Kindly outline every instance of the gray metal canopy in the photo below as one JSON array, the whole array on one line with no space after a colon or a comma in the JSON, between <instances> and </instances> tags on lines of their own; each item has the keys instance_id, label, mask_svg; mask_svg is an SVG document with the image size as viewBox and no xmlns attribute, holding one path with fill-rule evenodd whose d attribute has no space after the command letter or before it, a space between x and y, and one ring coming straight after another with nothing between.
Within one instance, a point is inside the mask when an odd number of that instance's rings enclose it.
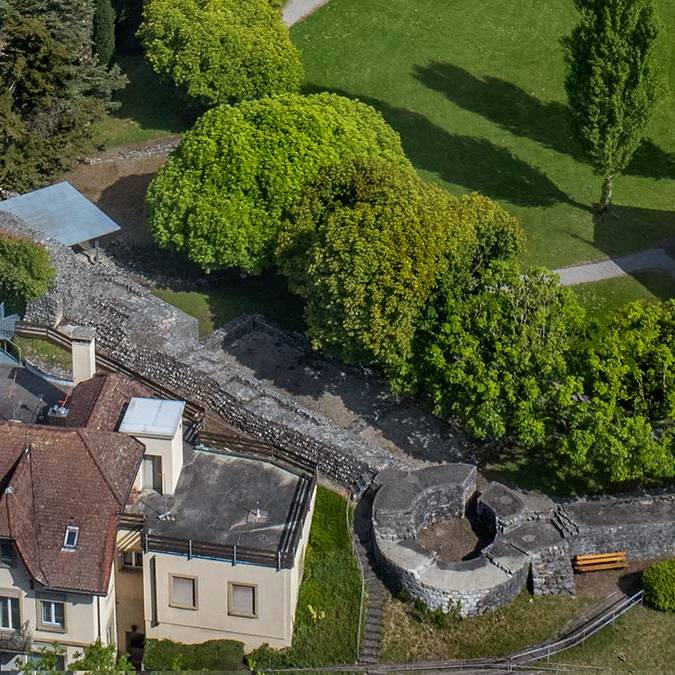
<instances>
[{"instance_id":1,"label":"gray metal canopy","mask_svg":"<svg viewBox=\"0 0 675 675\"><path fill-rule=\"evenodd\" d=\"M71 185L67 182L62 182L0 202L0 210L10 213L22 219L31 228L65 245L70 246L93 240L120 230L118 225Z\"/></svg>"}]
</instances>

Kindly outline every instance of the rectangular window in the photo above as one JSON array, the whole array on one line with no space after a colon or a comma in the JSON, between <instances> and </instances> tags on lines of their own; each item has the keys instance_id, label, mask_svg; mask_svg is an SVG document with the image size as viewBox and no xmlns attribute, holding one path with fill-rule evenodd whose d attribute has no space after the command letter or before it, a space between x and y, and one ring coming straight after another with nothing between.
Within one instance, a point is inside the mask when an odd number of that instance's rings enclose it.
<instances>
[{"instance_id":1,"label":"rectangular window","mask_svg":"<svg viewBox=\"0 0 675 675\"><path fill-rule=\"evenodd\" d=\"M143 459L143 470L142 489L149 489L162 494L162 459L160 456L146 455Z\"/></svg>"},{"instance_id":2,"label":"rectangular window","mask_svg":"<svg viewBox=\"0 0 675 675\"><path fill-rule=\"evenodd\" d=\"M0 543L0 561L10 565L14 564L14 545L12 541L8 540L2 540Z\"/></svg>"},{"instance_id":3,"label":"rectangular window","mask_svg":"<svg viewBox=\"0 0 675 675\"><path fill-rule=\"evenodd\" d=\"M38 623L38 628L45 630L56 630L61 631L65 630L65 604L61 601L44 599L40 599L39 602L40 619Z\"/></svg>"},{"instance_id":4,"label":"rectangular window","mask_svg":"<svg viewBox=\"0 0 675 675\"><path fill-rule=\"evenodd\" d=\"M16 597L4 597L0 596L0 628L7 630L18 630L21 626L19 607L19 599Z\"/></svg>"},{"instance_id":5,"label":"rectangular window","mask_svg":"<svg viewBox=\"0 0 675 675\"><path fill-rule=\"evenodd\" d=\"M64 538L64 542L63 547L66 549L76 549L79 533L79 527L73 526L67 526Z\"/></svg>"},{"instance_id":6,"label":"rectangular window","mask_svg":"<svg viewBox=\"0 0 675 675\"><path fill-rule=\"evenodd\" d=\"M123 563L123 567L126 568L140 570L143 565L142 552L132 551L124 551L122 557Z\"/></svg>"},{"instance_id":7,"label":"rectangular window","mask_svg":"<svg viewBox=\"0 0 675 675\"><path fill-rule=\"evenodd\" d=\"M179 608L190 609L197 609L197 580L193 577L188 577L169 575L170 591L170 606Z\"/></svg>"},{"instance_id":8,"label":"rectangular window","mask_svg":"<svg viewBox=\"0 0 675 675\"><path fill-rule=\"evenodd\" d=\"M253 618L257 617L258 613L257 600L257 587L252 585L229 583L229 615Z\"/></svg>"}]
</instances>

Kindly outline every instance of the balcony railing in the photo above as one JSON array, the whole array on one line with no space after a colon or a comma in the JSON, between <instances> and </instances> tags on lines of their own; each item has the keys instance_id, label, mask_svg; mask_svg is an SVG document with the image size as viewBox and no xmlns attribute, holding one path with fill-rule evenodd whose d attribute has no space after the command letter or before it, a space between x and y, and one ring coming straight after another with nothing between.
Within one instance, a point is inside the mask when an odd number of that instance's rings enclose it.
<instances>
[{"instance_id":1,"label":"balcony railing","mask_svg":"<svg viewBox=\"0 0 675 675\"><path fill-rule=\"evenodd\" d=\"M32 634L29 628L29 623L27 620L19 629L4 629L0 628L0 651L5 651L19 653L26 653L30 651L32 642Z\"/></svg>"}]
</instances>

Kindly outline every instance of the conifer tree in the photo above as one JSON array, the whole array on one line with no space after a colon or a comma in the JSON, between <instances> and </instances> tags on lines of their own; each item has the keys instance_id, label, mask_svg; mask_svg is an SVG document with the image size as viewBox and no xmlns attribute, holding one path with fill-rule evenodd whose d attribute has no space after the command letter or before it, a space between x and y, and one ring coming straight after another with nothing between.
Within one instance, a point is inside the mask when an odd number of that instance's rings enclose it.
<instances>
[{"instance_id":1,"label":"conifer tree","mask_svg":"<svg viewBox=\"0 0 675 675\"><path fill-rule=\"evenodd\" d=\"M106 65L111 62L115 49L115 12L110 0L96 0L96 7L94 17L94 50L100 63Z\"/></svg>"},{"instance_id":2,"label":"conifer tree","mask_svg":"<svg viewBox=\"0 0 675 675\"><path fill-rule=\"evenodd\" d=\"M642 136L660 93L660 81L655 55L655 47L659 32L659 24L651 0L574 0L582 19L570 35L563 39L567 69L565 85L576 130L591 160L595 173L603 178L600 208L605 211L611 203L614 177L627 166L642 140Z\"/></svg>"}]
</instances>

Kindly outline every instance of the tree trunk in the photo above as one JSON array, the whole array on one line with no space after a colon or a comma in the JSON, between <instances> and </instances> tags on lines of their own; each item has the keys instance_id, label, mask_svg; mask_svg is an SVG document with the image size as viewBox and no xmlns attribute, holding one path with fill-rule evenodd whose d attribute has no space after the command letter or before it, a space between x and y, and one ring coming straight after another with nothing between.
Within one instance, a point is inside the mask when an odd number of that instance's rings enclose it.
<instances>
[{"instance_id":1,"label":"tree trunk","mask_svg":"<svg viewBox=\"0 0 675 675\"><path fill-rule=\"evenodd\" d=\"M603 181L601 198L600 205L600 209L602 213L608 210L611 204L612 198L613 182L614 178L613 174L605 177Z\"/></svg>"}]
</instances>

